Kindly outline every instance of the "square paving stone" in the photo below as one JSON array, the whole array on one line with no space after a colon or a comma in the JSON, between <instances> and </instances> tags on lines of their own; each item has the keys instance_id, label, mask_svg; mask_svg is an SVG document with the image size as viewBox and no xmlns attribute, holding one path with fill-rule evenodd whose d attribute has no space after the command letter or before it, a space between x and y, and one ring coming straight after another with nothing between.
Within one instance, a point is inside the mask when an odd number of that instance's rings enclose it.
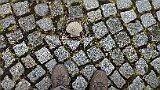
<instances>
[{"instance_id":1,"label":"square paving stone","mask_svg":"<svg viewBox=\"0 0 160 90\"><path fill-rule=\"evenodd\" d=\"M137 76L130 85L129 84L128 90L144 90L145 86L145 85L142 79L138 76Z\"/></svg>"},{"instance_id":2,"label":"square paving stone","mask_svg":"<svg viewBox=\"0 0 160 90\"><path fill-rule=\"evenodd\" d=\"M100 41L100 43L102 46L104 51L108 51L115 47L115 45L116 45L114 40L112 39L111 35L108 35L108 36Z\"/></svg>"},{"instance_id":3,"label":"square paving stone","mask_svg":"<svg viewBox=\"0 0 160 90\"><path fill-rule=\"evenodd\" d=\"M35 54L39 62L42 64L46 62L50 59L51 59L51 55L52 56L50 52L46 47L42 47L41 49L35 52Z\"/></svg>"},{"instance_id":4,"label":"square paving stone","mask_svg":"<svg viewBox=\"0 0 160 90\"><path fill-rule=\"evenodd\" d=\"M83 41L84 47L88 46L94 38L95 37L87 37L83 39Z\"/></svg>"},{"instance_id":5,"label":"square paving stone","mask_svg":"<svg viewBox=\"0 0 160 90\"><path fill-rule=\"evenodd\" d=\"M6 3L10 1L8 0L0 0L0 4Z\"/></svg>"},{"instance_id":6,"label":"square paving stone","mask_svg":"<svg viewBox=\"0 0 160 90\"><path fill-rule=\"evenodd\" d=\"M50 11L52 16L62 15L64 13L62 4L61 0L54 0L54 2L50 3L49 4Z\"/></svg>"},{"instance_id":7,"label":"square paving stone","mask_svg":"<svg viewBox=\"0 0 160 90\"><path fill-rule=\"evenodd\" d=\"M13 48L17 56L19 57L23 55L28 52L28 48L29 49L25 43L24 40L23 42L14 46Z\"/></svg>"},{"instance_id":8,"label":"square paving stone","mask_svg":"<svg viewBox=\"0 0 160 90\"><path fill-rule=\"evenodd\" d=\"M133 62L137 60L138 58L138 56L134 47L132 46L127 46L127 48L126 46L124 50L123 48L123 53L127 58L129 61L130 62L132 63Z\"/></svg>"},{"instance_id":9,"label":"square paving stone","mask_svg":"<svg viewBox=\"0 0 160 90\"><path fill-rule=\"evenodd\" d=\"M23 1L25 2L18 2L12 5L14 13L17 15L15 16L20 16L30 12L29 5L28 1Z\"/></svg>"},{"instance_id":10,"label":"square paving stone","mask_svg":"<svg viewBox=\"0 0 160 90\"><path fill-rule=\"evenodd\" d=\"M126 82L121 76L117 70L115 70L111 76L110 77L110 78L115 84L118 88L122 88L123 86Z\"/></svg>"},{"instance_id":11,"label":"square paving stone","mask_svg":"<svg viewBox=\"0 0 160 90\"><path fill-rule=\"evenodd\" d=\"M74 90L85 90L88 84L86 80L81 76L78 76L74 82L72 84L72 88L73 86Z\"/></svg>"},{"instance_id":12,"label":"square paving stone","mask_svg":"<svg viewBox=\"0 0 160 90\"><path fill-rule=\"evenodd\" d=\"M43 44L43 38L41 32L37 31L35 31L31 33L27 36L28 40L28 44L34 47L38 46L42 44Z\"/></svg>"},{"instance_id":13,"label":"square paving stone","mask_svg":"<svg viewBox=\"0 0 160 90\"><path fill-rule=\"evenodd\" d=\"M144 14L140 17L142 22L143 26L147 28L148 27L153 26L151 25L156 24L156 21L151 13L148 13Z\"/></svg>"},{"instance_id":14,"label":"square paving stone","mask_svg":"<svg viewBox=\"0 0 160 90\"><path fill-rule=\"evenodd\" d=\"M57 63L55 59L53 59L51 60L45 64L46 67L49 71L51 75L52 73L53 68Z\"/></svg>"},{"instance_id":15,"label":"square paving stone","mask_svg":"<svg viewBox=\"0 0 160 90\"><path fill-rule=\"evenodd\" d=\"M136 69L136 74L144 75L144 74L148 72L148 65L146 61L142 58L141 58L135 63Z\"/></svg>"},{"instance_id":16,"label":"square paving stone","mask_svg":"<svg viewBox=\"0 0 160 90\"><path fill-rule=\"evenodd\" d=\"M89 81L96 70L97 70L94 65L86 65L84 69L81 70L81 72Z\"/></svg>"},{"instance_id":17,"label":"square paving stone","mask_svg":"<svg viewBox=\"0 0 160 90\"><path fill-rule=\"evenodd\" d=\"M94 22L100 20L102 17L101 11L102 10L98 9L95 11L91 11L87 13L88 19L90 22Z\"/></svg>"},{"instance_id":18,"label":"square paving stone","mask_svg":"<svg viewBox=\"0 0 160 90\"><path fill-rule=\"evenodd\" d=\"M156 12L158 20L160 21L160 10Z\"/></svg>"},{"instance_id":19,"label":"square paving stone","mask_svg":"<svg viewBox=\"0 0 160 90\"><path fill-rule=\"evenodd\" d=\"M15 24L16 24L15 18L12 14L11 16L9 16L5 18L0 20L0 27L4 29L9 27L10 25Z\"/></svg>"},{"instance_id":20,"label":"square paving stone","mask_svg":"<svg viewBox=\"0 0 160 90\"><path fill-rule=\"evenodd\" d=\"M48 90L52 83L50 78L48 77L44 77L41 81L34 85L40 90Z\"/></svg>"},{"instance_id":21,"label":"square paving stone","mask_svg":"<svg viewBox=\"0 0 160 90\"><path fill-rule=\"evenodd\" d=\"M59 47L59 48L54 51L54 54L59 58L57 59L61 62L68 58L70 55L70 53L62 46Z\"/></svg>"},{"instance_id":22,"label":"square paving stone","mask_svg":"<svg viewBox=\"0 0 160 90\"><path fill-rule=\"evenodd\" d=\"M109 60L106 58L102 60L99 65L103 71L104 70L106 73L106 75L110 75L115 68L114 65L109 61L111 60Z\"/></svg>"},{"instance_id":23,"label":"square paving stone","mask_svg":"<svg viewBox=\"0 0 160 90\"><path fill-rule=\"evenodd\" d=\"M73 6L68 8L69 12L69 17L72 19L78 18L82 18L83 16L83 14L82 7L78 6Z\"/></svg>"},{"instance_id":24,"label":"square paving stone","mask_svg":"<svg viewBox=\"0 0 160 90\"><path fill-rule=\"evenodd\" d=\"M108 32L108 31L107 27L106 27L104 22L100 21L102 22L99 22L93 25L92 28L95 35L95 37L100 38L107 34Z\"/></svg>"},{"instance_id":25,"label":"square paving stone","mask_svg":"<svg viewBox=\"0 0 160 90\"><path fill-rule=\"evenodd\" d=\"M132 1L130 0L116 0L116 2L118 9L122 9L131 7L132 3Z\"/></svg>"},{"instance_id":26,"label":"square paving stone","mask_svg":"<svg viewBox=\"0 0 160 90\"><path fill-rule=\"evenodd\" d=\"M112 58L114 63L117 65L121 65L125 60L123 54L119 48L115 49L110 53L110 54Z\"/></svg>"},{"instance_id":27,"label":"square paving stone","mask_svg":"<svg viewBox=\"0 0 160 90\"><path fill-rule=\"evenodd\" d=\"M86 9L89 10L99 7L99 3L98 0L84 0L83 3Z\"/></svg>"},{"instance_id":28,"label":"square paving stone","mask_svg":"<svg viewBox=\"0 0 160 90\"><path fill-rule=\"evenodd\" d=\"M101 9L102 9L104 17L108 17L112 15L114 15L118 12L117 11L115 4L111 3L107 3L109 4L105 4L101 5Z\"/></svg>"},{"instance_id":29,"label":"square paving stone","mask_svg":"<svg viewBox=\"0 0 160 90\"><path fill-rule=\"evenodd\" d=\"M74 55L73 55L72 59L75 61L78 66L84 65L89 62L89 61L83 50L80 50L79 52Z\"/></svg>"},{"instance_id":30,"label":"square paving stone","mask_svg":"<svg viewBox=\"0 0 160 90\"><path fill-rule=\"evenodd\" d=\"M19 30L15 30L11 32L6 34L7 37L10 44L15 44L16 43L23 38L23 34L22 34L21 30L17 29Z\"/></svg>"},{"instance_id":31,"label":"square paving stone","mask_svg":"<svg viewBox=\"0 0 160 90\"><path fill-rule=\"evenodd\" d=\"M4 36L2 35L0 35L0 43L1 41L0 45L0 49L5 48L7 43Z\"/></svg>"},{"instance_id":32,"label":"square paving stone","mask_svg":"<svg viewBox=\"0 0 160 90\"><path fill-rule=\"evenodd\" d=\"M18 63L12 67L11 68L10 70L9 70L13 77L17 78L18 80L23 73L24 73L24 67L23 66L20 62Z\"/></svg>"},{"instance_id":33,"label":"square paving stone","mask_svg":"<svg viewBox=\"0 0 160 90\"><path fill-rule=\"evenodd\" d=\"M25 68L31 68L35 66L36 64L34 59L29 55L28 55L25 57L21 58L22 63L25 65Z\"/></svg>"},{"instance_id":34,"label":"square paving stone","mask_svg":"<svg viewBox=\"0 0 160 90\"><path fill-rule=\"evenodd\" d=\"M136 12L135 14L134 10L130 10L130 11L121 12L120 14L122 19L125 23L128 23L136 19L137 17Z\"/></svg>"},{"instance_id":35,"label":"square paving stone","mask_svg":"<svg viewBox=\"0 0 160 90\"><path fill-rule=\"evenodd\" d=\"M9 3L4 4L0 5L0 14L3 15L9 14L12 13L11 7Z\"/></svg>"},{"instance_id":36,"label":"square paving stone","mask_svg":"<svg viewBox=\"0 0 160 90\"><path fill-rule=\"evenodd\" d=\"M128 79L129 78L134 74L134 70L133 69L130 65L129 63L124 63L119 69L119 71L124 77Z\"/></svg>"},{"instance_id":37,"label":"square paving stone","mask_svg":"<svg viewBox=\"0 0 160 90\"><path fill-rule=\"evenodd\" d=\"M130 38L127 34L126 32L122 31L120 32L114 36L115 38L115 40L119 47L123 47L129 44L130 42Z\"/></svg>"},{"instance_id":38,"label":"square paving stone","mask_svg":"<svg viewBox=\"0 0 160 90\"><path fill-rule=\"evenodd\" d=\"M129 30L130 35L134 35L143 30L143 27L141 23L139 22L141 21L136 20L135 23L128 23L127 28L128 32Z\"/></svg>"},{"instance_id":39,"label":"square paving stone","mask_svg":"<svg viewBox=\"0 0 160 90\"><path fill-rule=\"evenodd\" d=\"M48 31L53 29L53 23L51 19L49 18L44 18L42 19L41 19L37 21L36 20L36 25L37 23L39 27L45 31Z\"/></svg>"},{"instance_id":40,"label":"square paving stone","mask_svg":"<svg viewBox=\"0 0 160 90\"><path fill-rule=\"evenodd\" d=\"M160 28L157 24L155 25L154 25L148 28L148 30L149 30L152 41L154 41L159 42L160 40Z\"/></svg>"},{"instance_id":41,"label":"square paving stone","mask_svg":"<svg viewBox=\"0 0 160 90\"><path fill-rule=\"evenodd\" d=\"M155 59L150 63L159 74L160 72L160 58L157 58Z\"/></svg>"},{"instance_id":42,"label":"square paving stone","mask_svg":"<svg viewBox=\"0 0 160 90\"><path fill-rule=\"evenodd\" d=\"M18 20L20 27L25 31L29 31L35 28L36 24L35 26L35 19L33 15L28 15L30 16L23 17Z\"/></svg>"},{"instance_id":43,"label":"square paving stone","mask_svg":"<svg viewBox=\"0 0 160 90\"><path fill-rule=\"evenodd\" d=\"M5 64L4 67L9 67L15 60L14 55L13 57L13 53L10 53L12 52L8 49L7 49L3 52L2 53L2 58Z\"/></svg>"},{"instance_id":44,"label":"square paving stone","mask_svg":"<svg viewBox=\"0 0 160 90\"><path fill-rule=\"evenodd\" d=\"M152 0L152 4L156 10L157 9L160 8L160 4L159 0Z\"/></svg>"},{"instance_id":45,"label":"square paving stone","mask_svg":"<svg viewBox=\"0 0 160 90\"><path fill-rule=\"evenodd\" d=\"M37 4L34 8L35 13L39 15L40 16L44 16L49 12L48 5L44 3L39 3L41 4Z\"/></svg>"},{"instance_id":46,"label":"square paving stone","mask_svg":"<svg viewBox=\"0 0 160 90\"><path fill-rule=\"evenodd\" d=\"M28 90L29 89L31 85L27 80L23 79L16 85L15 90Z\"/></svg>"},{"instance_id":47,"label":"square paving stone","mask_svg":"<svg viewBox=\"0 0 160 90\"><path fill-rule=\"evenodd\" d=\"M137 1L136 2L136 6L139 12L147 11L151 10L151 5L149 1L150 0L139 0Z\"/></svg>"},{"instance_id":48,"label":"square paving stone","mask_svg":"<svg viewBox=\"0 0 160 90\"><path fill-rule=\"evenodd\" d=\"M78 67L73 61L69 60L64 63L64 64L66 67L70 75L73 77L77 74L79 73L79 68Z\"/></svg>"},{"instance_id":49,"label":"square paving stone","mask_svg":"<svg viewBox=\"0 0 160 90\"><path fill-rule=\"evenodd\" d=\"M45 38L45 40L51 49L57 47L61 45L61 42L58 35L51 35L53 36L47 35Z\"/></svg>"},{"instance_id":50,"label":"square paving stone","mask_svg":"<svg viewBox=\"0 0 160 90\"><path fill-rule=\"evenodd\" d=\"M134 36L133 37L133 42L136 47L139 47L147 44L148 40L148 39L147 35L143 32Z\"/></svg>"},{"instance_id":51,"label":"square paving stone","mask_svg":"<svg viewBox=\"0 0 160 90\"><path fill-rule=\"evenodd\" d=\"M40 65L36 65L38 66L27 75L27 77L31 80L29 81L34 82L45 74L46 72Z\"/></svg>"},{"instance_id":52,"label":"square paving stone","mask_svg":"<svg viewBox=\"0 0 160 90\"><path fill-rule=\"evenodd\" d=\"M2 88L6 89L4 90L9 90L13 88L15 84L15 82L11 79L10 79L8 75L6 76L5 76L1 83Z\"/></svg>"},{"instance_id":53,"label":"square paving stone","mask_svg":"<svg viewBox=\"0 0 160 90\"><path fill-rule=\"evenodd\" d=\"M159 86L160 85L159 80L159 79L156 75L156 74L152 69L151 72L145 77L145 81L152 87L155 88Z\"/></svg>"},{"instance_id":54,"label":"square paving stone","mask_svg":"<svg viewBox=\"0 0 160 90\"><path fill-rule=\"evenodd\" d=\"M144 58L145 59L152 59L156 57L157 55L158 57L159 52L155 51L157 50L150 47L146 47L148 48L144 48L141 50L141 54Z\"/></svg>"},{"instance_id":55,"label":"square paving stone","mask_svg":"<svg viewBox=\"0 0 160 90\"><path fill-rule=\"evenodd\" d=\"M93 62L98 61L98 60L103 58L104 56L103 52L99 49L97 48L92 47L88 49L87 52L87 53L89 57Z\"/></svg>"},{"instance_id":56,"label":"square paving stone","mask_svg":"<svg viewBox=\"0 0 160 90\"><path fill-rule=\"evenodd\" d=\"M109 31L113 34L115 34L117 32L122 30L123 28L123 27L119 19L117 18L109 18L106 22L107 26L109 27Z\"/></svg>"},{"instance_id":57,"label":"square paving stone","mask_svg":"<svg viewBox=\"0 0 160 90\"><path fill-rule=\"evenodd\" d=\"M76 40L67 40L66 42L69 47L73 50L77 49L80 43L80 41Z\"/></svg>"},{"instance_id":58,"label":"square paving stone","mask_svg":"<svg viewBox=\"0 0 160 90\"><path fill-rule=\"evenodd\" d=\"M0 66L0 76L3 75L4 72L2 68Z\"/></svg>"}]
</instances>

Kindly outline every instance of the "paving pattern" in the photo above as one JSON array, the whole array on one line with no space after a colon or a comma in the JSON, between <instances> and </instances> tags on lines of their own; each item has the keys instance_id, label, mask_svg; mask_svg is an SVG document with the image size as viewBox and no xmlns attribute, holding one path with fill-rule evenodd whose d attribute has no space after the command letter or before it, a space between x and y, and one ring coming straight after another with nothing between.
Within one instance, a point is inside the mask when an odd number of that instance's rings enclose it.
<instances>
[{"instance_id":1,"label":"paving pattern","mask_svg":"<svg viewBox=\"0 0 160 90\"><path fill-rule=\"evenodd\" d=\"M108 84L109 90L160 90L160 0L49 0L51 1L43 0L0 0L0 90L49 90L52 88L51 81L51 77L52 69L57 63L61 63L65 65L71 78L70 86L71 90L88 90L90 78L97 69L101 69L105 71L109 79Z\"/></svg>"}]
</instances>

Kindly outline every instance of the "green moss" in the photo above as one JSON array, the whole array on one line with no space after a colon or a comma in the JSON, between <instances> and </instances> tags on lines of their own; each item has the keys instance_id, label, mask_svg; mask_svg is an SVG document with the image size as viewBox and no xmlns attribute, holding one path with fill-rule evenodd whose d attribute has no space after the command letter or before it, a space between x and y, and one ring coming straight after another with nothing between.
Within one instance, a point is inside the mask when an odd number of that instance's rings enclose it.
<instances>
[{"instance_id":1,"label":"green moss","mask_svg":"<svg viewBox=\"0 0 160 90\"><path fill-rule=\"evenodd\" d=\"M0 33L4 31L4 29L0 27Z\"/></svg>"},{"instance_id":2,"label":"green moss","mask_svg":"<svg viewBox=\"0 0 160 90\"><path fill-rule=\"evenodd\" d=\"M11 31L12 30L17 30L17 26L15 25L12 26L7 29Z\"/></svg>"}]
</instances>

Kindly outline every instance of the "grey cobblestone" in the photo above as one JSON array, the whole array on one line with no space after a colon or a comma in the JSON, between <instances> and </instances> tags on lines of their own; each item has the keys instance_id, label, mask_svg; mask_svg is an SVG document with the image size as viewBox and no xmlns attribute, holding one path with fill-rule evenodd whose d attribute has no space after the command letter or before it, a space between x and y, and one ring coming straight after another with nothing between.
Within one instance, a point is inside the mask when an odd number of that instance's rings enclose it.
<instances>
[{"instance_id":1,"label":"grey cobblestone","mask_svg":"<svg viewBox=\"0 0 160 90\"><path fill-rule=\"evenodd\" d=\"M23 90L21 89L25 90L28 90L29 89L31 85L27 80L23 79L16 85L15 90Z\"/></svg>"},{"instance_id":2,"label":"grey cobblestone","mask_svg":"<svg viewBox=\"0 0 160 90\"><path fill-rule=\"evenodd\" d=\"M22 43L18 44L15 46L13 48L17 56L19 57L23 55L28 52L28 48L24 41Z\"/></svg>"},{"instance_id":3,"label":"grey cobblestone","mask_svg":"<svg viewBox=\"0 0 160 90\"><path fill-rule=\"evenodd\" d=\"M35 19L33 15L28 15L30 16L23 17L18 20L20 27L25 31L29 31L35 28L36 24L35 26Z\"/></svg>"},{"instance_id":4,"label":"grey cobblestone","mask_svg":"<svg viewBox=\"0 0 160 90\"><path fill-rule=\"evenodd\" d=\"M35 52L35 54L39 62L42 64L46 62L50 59L51 59L51 54L47 48L45 47L44 47L39 50Z\"/></svg>"},{"instance_id":5,"label":"grey cobblestone","mask_svg":"<svg viewBox=\"0 0 160 90\"><path fill-rule=\"evenodd\" d=\"M148 66L146 61L142 58L141 58L135 63L137 72L135 73L142 75L143 75L148 72Z\"/></svg>"},{"instance_id":6,"label":"grey cobblestone","mask_svg":"<svg viewBox=\"0 0 160 90\"><path fill-rule=\"evenodd\" d=\"M94 22L100 20L102 17L101 11L102 10L98 9L95 11L91 11L87 13L88 19L90 22Z\"/></svg>"},{"instance_id":7,"label":"grey cobblestone","mask_svg":"<svg viewBox=\"0 0 160 90\"><path fill-rule=\"evenodd\" d=\"M101 5L101 8L103 12L104 17L109 17L109 16L117 14L117 12L115 4L111 3L109 3L107 4Z\"/></svg>"},{"instance_id":8,"label":"grey cobblestone","mask_svg":"<svg viewBox=\"0 0 160 90\"><path fill-rule=\"evenodd\" d=\"M34 85L40 90L48 90L48 89L51 85L51 79L48 77L44 77L41 81Z\"/></svg>"},{"instance_id":9,"label":"grey cobblestone","mask_svg":"<svg viewBox=\"0 0 160 90\"><path fill-rule=\"evenodd\" d=\"M115 83L118 88L121 88L126 82L121 76L117 70L115 70L113 74L110 76L111 80Z\"/></svg>"},{"instance_id":10,"label":"grey cobblestone","mask_svg":"<svg viewBox=\"0 0 160 90\"><path fill-rule=\"evenodd\" d=\"M143 81L138 75L133 81L131 85L130 83L130 86L127 88L130 90L143 90L145 86Z\"/></svg>"},{"instance_id":11,"label":"grey cobblestone","mask_svg":"<svg viewBox=\"0 0 160 90\"><path fill-rule=\"evenodd\" d=\"M128 78L132 76L130 75L133 75L134 71L132 67L131 67L129 63L124 63L119 69L119 71L124 77L128 79Z\"/></svg>"},{"instance_id":12,"label":"grey cobblestone","mask_svg":"<svg viewBox=\"0 0 160 90\"><path fill-rule=\"evenodd\" d=\"M86 88L88 84L86 80L81 76L78 76L74 82L73 81L72 85L74 89L75 90L85 90L85 88Z\"/></svg>"},{"instance_id":13,"label":"grey cobblestone","mask_svg":"<svg viewBox=\"0 0 160 90\"><path fill-rule=\"evenodd\" d=\"M122 9L131 7L132 3L132 1L130 0L116 0L117 5L118 9Z\"/></svg>"},{"instance_id":14,"label":"grey cobblestone","mask_svg":"<svg viewBox=\"0 0 160 90\"><path fill-rule=\"evenodd\" d=\"M123 28L123 27L119 19L117 18L109 18L106 22L107 26L109 27L109 31L113 34L117 33L117 32L122 30Z\"/></svg>"},{"instance_id":15,"label":"grey cobblestone","mask_svg":"<svg viewBox=\"0 0 160 90\"><path fill-rule=\"evenodd\" d=\"M150 87L157 88L155 87L159 86L160 83L158 78L153 70L151 70L151 72L145 77L145 81L150 85L152 86Z\"/></svg>"},{"instance_id":16,"label":"grey cobblestone","mask_svg":"<svg viewBox=\"0 0 160 90\"><path fill-rule=\"evenodd\" d=\"M88 49L87 52L88 55L90 59L94 61L94 62L98 60L103 58L104 56L103 52L99 49L92 47Z\"/></svg>"},{"instance_id":17,"label":"grey cobblestone","mask_svg":"<svg viewBox=\"0 0 160 90\"><path fill-rule=\"evenodd\" d=\"M12 79L9 78L9 76L5 76L2 82L1 83L2 88L6 89L4 90L12 89L14 87L15 83Z\"/></svg>"},{"instance_id":18,"label":"grey cobblestone","mask_svg":"<svg viewBox=\"0 0 160 90\"><path fill-rule=\"evenodd\" d=\"M89 61L85 54L83 50L81 50L72 57L74 61L75 61L78 66L83 65L84 65L89 62Z\"/></svg>"},{"instance_id":19,"label":"grey cobblestone","mask_svg":"<svg viewBox=\"0 0 160 90\"><path fill-rule=\"evenodd\" d=\"M100 41L100 43L102 46L104 51L108 51L115 47L115 42L109 34L108 36Z\"/></svg>"},{"instance_id":20,"label":"grey cobblestone","mask_svg":"<svg viewBox=\"0 0 160 90\"><path fill-rule=\"evenodd\" d=\"M94 66L95 65L88 65L86 66L85 67L85 68L81 70L81 73L86 77L87 77L88 80L90 80L94 72L97 70Z\"/></svg>"},{"instance_id":21,"label":"grey cobblestone","mask_svg":"<svg viewBox=\"0 0 160 90\"><path fill-rule=\"evenodd\" d=\"M111 53L111 58L112 56L113 61L116 65L120 65L125 61L124 58L123 54L119 48L118 49L114 49Z\"/></svg>"},{"instance_id":22,"label":"grey cobblestone","mask_svg":"<svg viewBox=\"0 0 160 90\"><path fill-rule=\"evenodd\" d=\"M49 11L48 6L47 4L41 3L42 4L38 4L34 7L35 13L41 16L45 16Z\"/></svg>"},{"instance_id":23,"label":"grey cobblestone","mask_svg":"<svg viewBox=\"0 0 160 90\"><path fill-rule=\"evenodd\" d=\"M20 62L18 63L12 67L11 68L10 70L9 70L13 77L18 78L18 80L23 73L24 73L24 67L23 66Z\"/></svg>"},{"instance_id":24,"label":"grey cobblestone","mask_svg":"<svg viewBox=\"0 0 160 90\"><path fill-rule=\"evenodd\" d=\"M63 61L69 57L70 55L70 53L62 46L59 47L59 48L54 51L54 53L58 58L59 61Z\"/></svg>"},{"instance_id":25,"label":"grey cobblestone","mask_svg":"<svg viewBox=\"0 0 160 90\"><path fill-rule=\"evenodd\" d=\"M115 68L111 62L110 63L110 59L109 61L106 57L103 61L102 59L102 63L101 61L99 65L101 68L101 69L105 71L108 76Z\"/></svg>"},{"instance_id":26,"label":"grey cobblestone","mask_svg":"<svg viewBox=\"0 0 160 90\"><path fill-rule=\"evenodd\" d=\"M72 81L69 84L69 89L82 90L89 89L90 81L94 72L97 70L102 70L106 72L108 79L108 89L111 90L159 90L160 86L159 77L160 70L159 69L160 39L160 13L159 15L160 4L159 0L83 0L20 0L0 0L0 90L39 90L45 90L52 89L51 78L52 70L56 64L64 64Z\"/></svg>"},{"instance_id":27,"label":"grey cobblestone","mask_svg":"<svg viewBox=\"0 0 160 90\"><path fill-rule=\"evenodd\" d=\"M83 3L86 9L89 10L99 7L99 3L98 0L84 0L84 2Z\"/></svg>"},{"instance_id":28,"label":"grey cobblestone","mask_svg":"<svg viewBox=\"0 0 160 90\"><path fill-rule=\"evenodd\" d=\"M23 38L23 34L22 34L21 30L17 30L15 31L14 31L10 33L6 34L7 37L10 44L14 44Z\"/></svg>"},{"instance_id":29,"label":"grey cobblestone","mask_svg":"<svg viewBox=\"0 0 160 90\"><path fill-rule=\"evenodd\" d=\"M28 1L23 1L25 2L18 2L12 5L14 13L18 16L20 16L30 12L29 5Z\"/></svg>"},{"instance_id":30,"label":"grey cobblestone","mask_svg":"<svg viewBox=\"0 0 160 90\"><path fill-rule=\"evenodd\" d=\"M160 58L157 58L150 63L159 74L160 72Z\"/></svg>"},{"instance_id":31,"label":"grey cobblestone","mask_svg":"<svg viewBox=\"0 0 160 90\"><path fill-rule=\"evenodd\" d=\"M27 76L31 81L31 82L35 82L38 78L42 77L46 72L41 66L37 65L35 69L30 72Z\"/></svg>"},{"instance_id":32,"label":"grey cobblestone","mask_svg":"<svg viewBox=\"0 0 160 90\"><path fill-rule=\"evenodd\" d=\"M35 66L36 64L35 60L29 55L28 55L25 57L21 58L22 63L24 64L26 68L31 68Z\"/></svg>"},{"instance_id":33,"label":"grey cobblestone","mask_svg":"<svg viewBox=\"0 0 160 90\"><path fill-rule=\"evenodd\" d=\"M0 13L3 15L12 13L11 7L9 3L5 3L7 4L0 5Z\"/></svg>"},{"instance_id":34,"label":"grey cobblestone","mask_svg":"<svg viewBox=\"0 0 160 90\"><path fill-rule=\"evenodd\" d=\"M104 36L104 35L108 33L108 30L104 23L105 22L99 22L97 23L92 26L93 30L94 34L95 32L95 37L100 38Z\"/></svg>"},{"instance_id":35,"label":"grey cobblestone","mask_svg":"<svg viewBox=\"0 0 160 90\"><path fill-rule=\"evenodd\" d=\"M156 24L156 21L151 13L145 13L147 14L143 14L141 17L142 23L144 27L148 27L154 24Z\"/></svg>"}]
</instances>

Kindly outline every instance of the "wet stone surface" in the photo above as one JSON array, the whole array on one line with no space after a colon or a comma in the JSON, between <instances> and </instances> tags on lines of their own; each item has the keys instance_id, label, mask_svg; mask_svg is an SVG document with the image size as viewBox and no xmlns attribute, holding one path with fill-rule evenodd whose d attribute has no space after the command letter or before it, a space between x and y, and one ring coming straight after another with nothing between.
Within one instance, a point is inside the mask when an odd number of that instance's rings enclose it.
<instances>
[{"instance_id":1,"label":"wet stone surface","mask_svg":"<svg viewBox=\"0 0 160 90\"><path fill-rule=\"evenodd\" d=\"M160 23L160 0L83 0L18 0L0 0L0 90L52 90L52 85L51 78L52 70L56 64L63 64L66 68L71 79L69 86L71 90L89 90L90 81L93 75L96 70L104 70L108 78L108 90L159 90L160 86Z\"/></svg>"}]
</instances>

